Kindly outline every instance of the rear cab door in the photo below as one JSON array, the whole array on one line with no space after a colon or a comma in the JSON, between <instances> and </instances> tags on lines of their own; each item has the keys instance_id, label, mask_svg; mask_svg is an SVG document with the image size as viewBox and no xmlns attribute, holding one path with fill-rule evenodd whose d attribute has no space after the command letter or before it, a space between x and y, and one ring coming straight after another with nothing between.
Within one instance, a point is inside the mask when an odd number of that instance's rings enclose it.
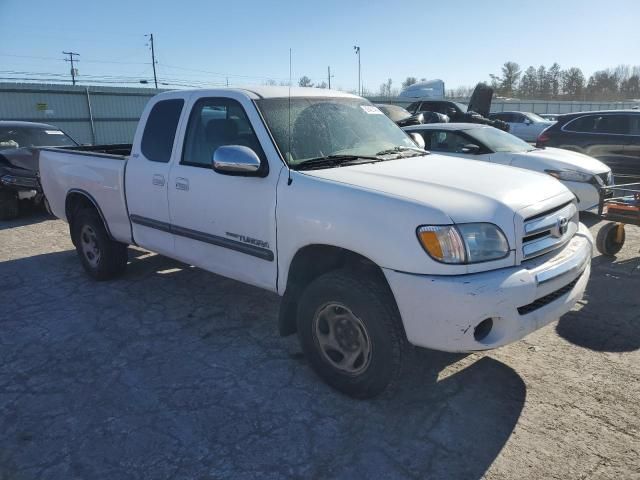
<instances>
[{"instance_id":1,"label":"rear cab door","mask_svg":"<svg viewBox=\"0 0 640 480\"><path fill-rule=\"evenodd\" d=\"M277 283L276 240L276 188L283 165L249 93L229 91L208 91L195 94L187 101L185 120L180 127L179 137L182 141L179 154L174 157L168 181L168 194L171 223L175 239L176 258L230 278L274 291ZM212 157L217 147L239 145L251 148L261 160L260 171L252 176L243 176L220 173L212 169Z\"/></svg>"},{"instance_id":2,"label":"rear cab door","mask_svg":"<svg viewBox=\"0 0 640 480\"><path fill-rule=\"evenodd\" d=\"M168 256L174 256L174 241L170 229L170 220L168 200L168 182L173 156L179 153L180 147L177 137L177 131L183 115L187 94L179 92L166 93L151 101L143 113L132 146L132 154L126 165L125 178L125 188L129 218L131 222L134 241L140 246Z\"/></svg>"}]
</instances>

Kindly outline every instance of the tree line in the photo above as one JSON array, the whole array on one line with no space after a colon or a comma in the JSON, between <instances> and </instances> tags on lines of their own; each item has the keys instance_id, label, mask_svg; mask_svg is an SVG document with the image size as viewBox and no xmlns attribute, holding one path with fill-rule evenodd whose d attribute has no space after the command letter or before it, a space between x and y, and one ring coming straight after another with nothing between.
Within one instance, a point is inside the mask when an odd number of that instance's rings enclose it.
<instances>
[{"instance_id":1,"label":"tree line","mask_svg":"<svg viewBox=\"0 0 640 480\"><path fill-rule=\"evenodd\" d=\"M556 62L547 68L543 65L538 67L530 66L523 72L516 62L508 61L501 67L501 75L490 75L490 82L497 95L505 97L515 97L523 99L556 100L578 100L609 101L636 99L640 98L640 66L619 65L618 67L596 71L587 80L580 68L574 67L564 69Z\"/></svg>"},{"instance_id":2,"label":"tree line","mask_svg":"<svg viewBox=\"0 0 640 480\"><path fill-rule=\"evenodd\" d=\"M587 78L579 67L563 69L557 62L548 67L541 65L537 67L530 66L523 71L517 62L508 61L503 64L500 75L490 74L490 83L497 96L510 98L548 100L610 101L640 99L640 66L619 65L615 67L597 71ZM376 93L363 87L363 95L375 95L383 97L393 97L398 95L399 88L393 88L393 82L391 78L382 83ZM447 90L447 97L464 98L471 96L474 86L463 86ZM308 76L301 76L298 81L298 86L328 88L327 82L323 81L314 84ZM416 77L409 76L400 85L405 88L419 81ZM266 84L277 84L272 79ZM289 84L281 81L281 85Z\"/></svg>"}]
</instances>

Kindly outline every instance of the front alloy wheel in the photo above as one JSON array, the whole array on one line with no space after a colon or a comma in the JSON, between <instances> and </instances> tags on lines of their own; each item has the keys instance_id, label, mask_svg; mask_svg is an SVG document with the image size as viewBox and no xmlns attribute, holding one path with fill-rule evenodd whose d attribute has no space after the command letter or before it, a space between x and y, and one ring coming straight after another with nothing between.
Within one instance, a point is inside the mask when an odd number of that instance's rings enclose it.
<instances>
[{"instance_id":1,"label":"front alloy wheel","mask_svg":"<svg viewBox=\"0 0 640 480\"><path fill-rule=\"evenodd\" d=\"M335 303L329 303L317 311L314 320L315 337L319 349L325 360L339 370L351 375L358 375L368 368L371 358L371 342L365 325L350 309L343 305Z\"/></svg>"}]
</instances>

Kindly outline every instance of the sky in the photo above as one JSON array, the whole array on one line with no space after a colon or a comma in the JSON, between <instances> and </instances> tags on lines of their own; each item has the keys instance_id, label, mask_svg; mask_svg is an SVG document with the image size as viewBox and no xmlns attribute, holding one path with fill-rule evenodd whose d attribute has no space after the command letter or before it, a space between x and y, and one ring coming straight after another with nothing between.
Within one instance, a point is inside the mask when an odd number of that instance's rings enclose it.
<instances>
[{"instance_id":1,"label":"sky","mask_svg":"<svg viewBox=\"0 0 640 480\"><path fill-rule=\"evenodd\" d=\"M374 93L390 77L395 88L408 76L443 79L448 89L486 81L491 73L499 74L501 65L511 59L523 68L557 62L564 68L579 66L587 76L597 70L622 64L640 65L640 0L555 0L515 1L483 0L392 1L326 0L322 2L263 0L144 1L128 0L0 0L0 83L5 78L32 78L44 73L49 78L69 79L69 65L63 61L63 51L79 52L79 82L101 79L114 85L153 79L151 54L145 34L154 33L158 81L175 85L262 84L269 79L286 82L289 77L289 48L292 52L292 76L295 82L304 74L316 82L327 81L327 67L331 66L332 86L347 90L357 89L358 64L353 45L361 47L362 84Z\"/></svg>"}]
</instances>

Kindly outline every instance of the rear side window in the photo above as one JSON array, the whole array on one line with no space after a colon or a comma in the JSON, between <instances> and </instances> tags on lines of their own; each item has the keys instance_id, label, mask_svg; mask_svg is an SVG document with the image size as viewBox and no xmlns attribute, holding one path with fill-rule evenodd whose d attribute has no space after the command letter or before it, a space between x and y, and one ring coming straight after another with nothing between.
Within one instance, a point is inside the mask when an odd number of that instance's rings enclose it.
<instances>
[{"instance_id":1,"label":"rear side window","mask_svg":"<svg viewBox=\"0 0 640 480\"><path fill-rule=\"evenodd\" d=\"M596 132L599 133L624 134L628 134L630 129L630 119L628 115L606 115L597 120L596 125Z\"/></svg>"},{"instance_id":2,"label":"rear side window","mask_svg":"<svg viewBox=\"0 0 640 480\"><path fill-rule=\"evenodd\" d=\"M630 120L628 115L594 115L584 116L570 122L564 127L564 130L573 132L586 133L623 134L628 134L630 130Z\"/></svg>"},{"instance_id":3,"label":"rear side window","mask_svg":"<svg viewBox=\"0 0 640 480\"><path fill-rule=\"evenodd\" d=\"M176 132L178 123L184 103L183 99L172 99L160 101L154 105L147 119L141 145L141 149L142 153L148 160L158 162L167 163L170 159Z\"/></svg>"}]
</instances>

